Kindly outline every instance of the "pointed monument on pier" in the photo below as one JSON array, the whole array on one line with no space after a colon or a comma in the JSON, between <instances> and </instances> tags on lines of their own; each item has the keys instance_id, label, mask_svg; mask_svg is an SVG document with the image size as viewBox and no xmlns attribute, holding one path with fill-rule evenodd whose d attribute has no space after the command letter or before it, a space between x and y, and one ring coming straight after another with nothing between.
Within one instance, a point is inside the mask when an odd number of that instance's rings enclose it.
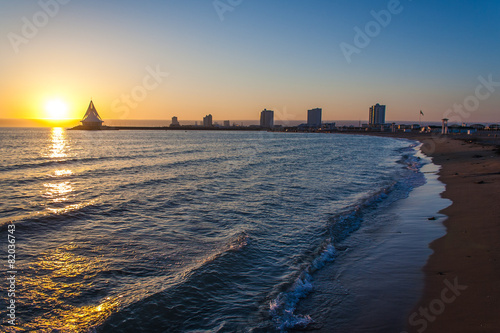
<instances>
[{"instance_id":1,"label":"pointed monument on pier","mask_svg":"<svg viewBox=\"0 0 500 333\"><path fill-rule=\"evenodd\" d=\"M82 126L86 129L101 129L103 121L96 110L92 100L91 100L88 108L82 120L81 119Z\"/></svg>"}]
</instances>

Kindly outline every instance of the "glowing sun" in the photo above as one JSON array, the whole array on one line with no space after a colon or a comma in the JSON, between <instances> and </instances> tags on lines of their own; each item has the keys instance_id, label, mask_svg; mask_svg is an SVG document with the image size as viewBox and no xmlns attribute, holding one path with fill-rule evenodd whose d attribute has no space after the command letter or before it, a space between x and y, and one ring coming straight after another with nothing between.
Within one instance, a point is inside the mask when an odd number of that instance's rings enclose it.
<instances>
[{"instance_id":1,"label":"glowing sun","mask_svg":"<svg viewBox=\"0 0 500 333\"><path fill-rule=\"evenodd\" d=\"M63 101L59 99L52 99L54 100L50 100L45 104L45 108L48 118L51 119L57 120L59 119L63 119L67 118L68 108L67 104Z\"/></svg>"}]
</instances>

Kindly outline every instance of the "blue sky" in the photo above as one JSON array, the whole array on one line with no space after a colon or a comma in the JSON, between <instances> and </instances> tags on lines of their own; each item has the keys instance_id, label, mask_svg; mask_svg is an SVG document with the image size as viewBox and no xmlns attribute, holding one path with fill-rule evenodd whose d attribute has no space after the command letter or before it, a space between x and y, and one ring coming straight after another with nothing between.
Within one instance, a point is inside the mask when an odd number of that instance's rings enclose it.
<instances>
[{"instance_id":1,"label":"blue sky","mask_svg":"<svg viewBox=\"0 0 500 333\"><path fill-rule=\"evenodd\" d=\"M167 119L175 115L182 119L199 119L210 112L216 119L258 119L259 110L274 109L283 120L305 119L307 108L322 107L325 120L367 120L369 106L376 103L387 104L387 120L416 120L421 108L427 121L440 120L448 109L474 95L481 76L500 83L500 69L498 63L500 28L500 2L401 0L398 6L396 1L303 1L221 0L215 3L230 8L220 16L211 0L176 1L97 1L65 0L66 4L58 3L58 11L27 43L19 44L16 50L9 38L13 33L22 36L23 16L33 22L33 16L44 9L39 4L57 0L2 1L0 15L2 61L0 65L0 118L35 117L40 113L45 99L58 98L69 104L72 117L78 118L92 97L104 118ZM398 13L392 14L390 23L376 31L368 45L352 55L349 64L341 49L341 42L355 46L355 26L363 30L375 20L371 14L397 5ZM500 87L495 87L494 91L477 106L453 119L465 122L499 122ZM131 105L121 100L143 82L148 66L169 73L157 86Z\"/></svg>"}]
</instances>

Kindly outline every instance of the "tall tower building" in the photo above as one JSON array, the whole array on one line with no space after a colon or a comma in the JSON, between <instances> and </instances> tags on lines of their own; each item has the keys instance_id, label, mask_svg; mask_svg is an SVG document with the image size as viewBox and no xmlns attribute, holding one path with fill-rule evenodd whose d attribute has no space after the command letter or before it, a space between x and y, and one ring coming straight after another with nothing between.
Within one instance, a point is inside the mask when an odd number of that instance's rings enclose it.
<instances>
[{"instance_id":1,"label":"tall tower building","mask_svg":"<svg viewBox=\"0 0 500 333\"><path fill-rule=\"evenodd\" d=\"M274 125L274 111L265 109L261 112L260 119L260 126L266 128L272 128Z\"/></svg>"},{"instance_id":2,"label":"tall tower building","mask_svg":"<svg viewBox=\"0 0 500 333\"><path fill-rule=\"evenodd\" d=\"M377 103L376 105L370 107L369 112L369 125L380 125L385 124L385 117L386 107L385 105L381 105Z\"/></svg>"},{"instance_id":3,"label":"tall tower building","mask_svg":"<svg viewBox=\"0 0 500 333\"><path fill-rule=\"evenodd\" d=\"M171 124L172 128L174 126L180 126L179 122L178 121L178 117L174 116L173 115Z\"/></svg>"},{"instance_id":4,"label":"tall tower building","mask_svg":"<svg viewBox=\"0 0 500 333\"><path fill-rule=\"evenodd\" d=\"M320 108L316 108L314 109L308 110L307 119L307 125L311 127L321 127L322 121L322 109Z\"/></svg>"},{"instance_id":5,"label":"tall tower building","mask_svg":"<svg viewBox=\"0 0 500 333\"><path fill-rule=\"evenodd\" d=\"M213 123L212 115L210 114L206 116L203 119L203 126L207 127L211 127L213 126L212 121Z\"/></svg>"}]
</instances>

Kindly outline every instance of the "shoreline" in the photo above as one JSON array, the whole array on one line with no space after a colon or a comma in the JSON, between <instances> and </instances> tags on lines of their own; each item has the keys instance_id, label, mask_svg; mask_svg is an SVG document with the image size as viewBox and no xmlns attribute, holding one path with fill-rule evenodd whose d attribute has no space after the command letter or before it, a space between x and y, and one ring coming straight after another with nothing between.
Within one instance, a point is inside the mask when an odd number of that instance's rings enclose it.
<instances>
[{"instance_id":1,"label":"shoreline","mask_svg":"<svg viewBox=\"0 0 500 333\"><path fill-rule=\"evenodd\" d=\"M440 165L439 180L446 184L446 189L442 197L452 200L452 205L440 212L449 217L443 222L446 229L446 235L432 242L429 247L434 251L423 269L425 276L425 285L423 295L411 314L413 321L409 323L409 332L497 332L500 327L500 298L500 286L497 281L500 276L500 211L497 206L500 195L500 157L497 146L490 145L491 139L484 145L480 139L475 142L466 142L448 137L443 140L433 140L428 138L420 141L424 144L423 152L432 158L434 163Z\"/></svg>"},{"instance_id":2,"label":"shoreline","mask_svg":"<svg viewBox=\"0 0 500 333\"><path fill-rule=\"evenodd\" d=\"M441 222L447 217L439 211L451 204L449 200L440 197L445 185L438 178L439 166L431 162L431 158L422 153L420 142L411 140L416 157L422 159L423 164L418 172L425 179L424 183L418 182L411 186L407 195L399 196L379 205L376 209L362 213L364 222L361 228L339 244L348 251L339 253L334 264L323 268L314 274L314 288L316 295L300 301L297 312L310 314L313 319L319 321L310 329L319 332L330 332L333 328L342 332L402 332L406 326L408 314L420 299L424 285L422 269L432 252L427 245L433 240L445 234L445 229Z\"/></svg>"},{"instance_id":3,"label":"shoreline","mask_svg":"<svg viewBox=\"0 0 500 333\"><path fill-rule=\"evenodd\" d=\"M500 285L497 281L500 277L500 210L497 205L500 195L500 142L497 138L468 136L434 136L422 134L395 133L387 136L415 140L422 143L422 152L431 158L433 163L441 167L438 179L445 184L445 190L440 196L453 201L450 206L439 212L447 216L443 224L446 229L446 234L430 243L429 247L433 251L422 270L424 274L424 290L419 300L407 317L407 332L497 332L500 327L500 298Z\"/></svg>"}]
</instances>

